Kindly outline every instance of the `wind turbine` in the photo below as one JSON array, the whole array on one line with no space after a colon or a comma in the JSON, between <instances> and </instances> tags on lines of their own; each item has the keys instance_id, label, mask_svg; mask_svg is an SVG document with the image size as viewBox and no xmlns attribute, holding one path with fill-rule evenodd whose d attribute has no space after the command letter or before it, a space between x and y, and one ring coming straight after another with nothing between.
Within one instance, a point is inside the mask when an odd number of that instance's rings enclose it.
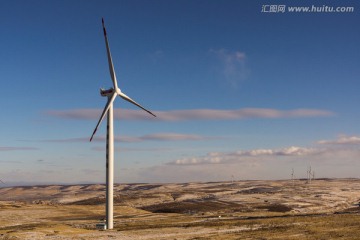
<instances>
[{"instance_id":1,"label":"wind turbine","mask_svg":"<svg viewBox=\"0 0 360 240\"><path fill-rule=\"evenodd\" d=\"M309 174L310 176L310 180L314 180L315 178L315 172L313 169L312 172L311 170Z\"/></svg>"},{"instance_id":2,"label":"wind turbine","mask_svg":"<svg viewBox=\"0 0 360 240\"><path fill-rule=\"evenodd\" d=\"M139 107L155 117L156 117L153 113L146 109L122 92L118 86L115 72L111 55L108 40L106 31L103 18L102 23L105 41L110 74L113 83L113 87L106 90L101 88L100 91L101 96L109 98L97 124L90 139L91 142L97 130L105 115L107 115L107 126L106 149L106 229L113 229L113 201L114 163L114 145L113 122L113 103L116 97L119 96L125 100Z\"/></svg>"},{"instance_id":3,"label":"wind turbine","mask_svg":"<svg viewBox=\"0 0 360 240\"><path fill-rule=\"evenodd\" d=\"M312 174L311 165L308 167L307 174L308 183L311 183L312 178Z\"/></svg>"}]
</instances>

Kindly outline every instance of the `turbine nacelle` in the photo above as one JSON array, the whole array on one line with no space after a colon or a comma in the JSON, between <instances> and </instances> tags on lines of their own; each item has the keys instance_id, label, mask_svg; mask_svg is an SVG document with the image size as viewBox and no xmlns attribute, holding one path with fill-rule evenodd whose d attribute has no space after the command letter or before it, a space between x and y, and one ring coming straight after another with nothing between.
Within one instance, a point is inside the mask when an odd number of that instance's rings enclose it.
<instances>
[{"instance_id":1,"label":"turbine nacelle","mask_svg":"<svg viewBox=\"0 0 360 240\"><path fill-rule=\"evenodd\" d=\"M113 88L107 89L100 88L100 95L104 97L108 97L112 95L114 91L114 90Z\"/></svg>"},{"instance_id":2,"label":"turbine nacelle","mask_svg":"<svg viewBox=\"0 0 360 240\"><path fill-rule=\"evenodd\" d=\"M114 88L105 89L101 88L100 89L100 95L104 97L110 97L114 94L112 93L115 93L120 96L123 96L124 95L118 87L115 91Z\"/></svg>"}]
</instances>

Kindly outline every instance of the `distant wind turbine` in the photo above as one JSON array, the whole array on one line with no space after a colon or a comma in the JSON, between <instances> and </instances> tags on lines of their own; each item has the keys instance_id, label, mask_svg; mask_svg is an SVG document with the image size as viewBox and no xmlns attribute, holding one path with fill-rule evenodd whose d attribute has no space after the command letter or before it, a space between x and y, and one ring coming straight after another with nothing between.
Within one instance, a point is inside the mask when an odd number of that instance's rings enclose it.
<instances>
[{"instance_id":1,"label":"distant wind turbine","mask_svg":"<svg viewBox=\"0 0 360 240\"><path fill-rule=\"evenodd\" d=\"M113 103L116 97L119 96L125 100L139 107L155 117L156 117L153 113L146 109L122 92L118 86L115 72L110 51L107 35L103 18L102 23L105 40L108 61L110 73L111 78L113 83L113 87L106 90L101 88L100 91L101 96L109 98L97 124L90 139L91 142L99 126L106 114L107 114L107 127L106 150L106 229L113 229L113 200L114 168L114 145L113 122Z\"/></svg>"},{"instance_id":2,"label":"distant wind turbine","mask_svg":"<svg viewBox=\"0 0 360 240\"><path fill-rule=\"evenodd\" d=\"M307 174L308 183L311 183L312 179L313 181L315 177L315 171L312 171L311 166L311 165L308 167Z\"/></svg>"}]
</instances>

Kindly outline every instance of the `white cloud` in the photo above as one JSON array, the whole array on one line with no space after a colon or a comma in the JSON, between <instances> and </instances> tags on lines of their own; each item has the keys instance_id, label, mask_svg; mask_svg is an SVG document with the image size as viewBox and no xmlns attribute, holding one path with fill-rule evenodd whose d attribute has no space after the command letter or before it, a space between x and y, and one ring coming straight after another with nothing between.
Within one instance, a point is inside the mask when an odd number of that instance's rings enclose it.
<instances>
[{"instance_id":1,"label":"white cloud","mask_svg":"<svg viewBox=\"0 0 360 240\"><path fill-rule=\"evenodd\" d=\"M198 135L192 134L188 134L170 133L160 133L156 134L151 134L140 137L141 140L146 140L165 141L178 141L197 140L206 140L213 139L213 137L206 137Z\"/></svg>"},{"instance_id":2,"label":"white cloud","mask_svg":"<svg viewBox=\"0 0 360 240\"><path fill-rule=\"evenodd\" d=\"M114 118L117 120L135 120L158 121L168 121L172 122L179 121L208 120L230 120L253 119L259 118L266 119L293 118L324 117L336 115L332 112L327 110L317 109L303 109L281 110L266 108L244 108L242 109L227 110L211 109L199 109L183 110L161 111L153 111L157 115L156 119L150 116L141 110L119 109L114 109ZM54 117L68 119L80 119L78 120L86 119L97 120L101 113L101 109L76 109L72 110L55 110L47 111L46 114Z\"/></svg>"},{"instance_id":3,"label":"white cloud","mask_svg":"<svg viewBox=\"0 0 360 240\"><path fill-rule=\"evenodd\" d=\"M219 181L230 180L232 175L237 179L290 179L291 170L295 168L295 173L298 178L305 178L308 165L310 164L315 171L318 177L360 177L358 170L360 166L360 149L352 147L340 147L324 146L323 145L312 147L303 147L293 146L280 149L256 149L244 151L222 152L210 152L202 156L196 156L181 158L159 165L143 169L139 172L139 178L146 182L152 181L157 182L178 182L201 181Z\"/></svg>"},{"instance_id":4,"label":"white cloud","mask_svg":"<svg viewBox=\"0 0 360 240\"><path fill-rule=\"evenodd\" d=\"M192 157L179 159L166 163L169 165L188 165L211 164L224 164L240 162L252 160L257 157L278 156L289 156L287 157L296 156L311 156L323 153L325 151L324 149L308 148L298 147L293 146L277 150L269 149L258 149L246 151L224 152L223 153L219 152L211 152L204 156L196 157Z\"/></svg>"},{"instance_id":5,"label":"white cloud","mask_svg":"<svg viewBox=\"0 0 360 240\"><path fill-rule=\"evenodd\" d=\"M243 52L238 51L234 51L232 52L225 49L217 49L219 50L210 49L210 53L212 53L216 55L221 62L223 66L222 70L225 78L229 82L232 87L237 87L239 83L246 79L249 75L250 71L246 65L246 61L247 57L245 53Z\"/></svg>"},{"instance_id":6,"label":"white cloud","mask_svg":"<svg viewBox=\"0 0 360 240\"><path fill-rule=\"evenodd\" d=\"M162 153L170 151L174 151L176 149L172 148L153 148L135 147L130 147L132 148L124 147L114 147L114 151L117 152L157 152ZM105 147L101 147L98 146L90 148L95 151L105 151L106 149Z\"/></svg>"},{"instance_id":7,"label":"white cloud","mask_svg":"<svg viewBox=\"0 0 360 240\"><path fill-rule=\"evenodd\" d=\"M6 147L0 147L0 151L23 151L34 150L38 150L38 148L32 147L12 147L8 146Z\"/></svg>"},{"instance_id":8,"label":"white cloud","mask_svg":"<svg viewBox=\"0 0 360 240\"><path fill-rule=\"evenodd\" d=\"M114 137L114 141L119 142L133 142L154 141L190 141L209 140L216 139L216 137L209 137L192 134L169 133L154 133L156 134L151 134L140 136L116 136ZM89 137L87 138L74 138L60 139L56 139L42 140L42 142L65 142L63 143L70 142L89 142ZM100 141L102 142L106 140L106 136L95 136L92 141Z\"/></svg>"},{"instance_id":9,"label":"white cloud","mask_svg":"<svg viewBox=\"0 0 360 240\"><path fill-rule=\"evenodd\" d=\"M155 64L159 62L163 59L164 59L165 55L164 51L160 50L156 50L156 51L150 54L150 57L153 63L155 63Z\"/></svg>"},{"instance_id":10,"label":"white cloud","mask_svg":"<svg viewBox=\"0 0 360 240\"><path fill-rule=\"evenodd\" d=\"M317 142L318 144L333 145L360 145L360 137L358 136L339 136L338 139L334 140L322 140Z\"/></svg>"},{"instance_id":11,"label":"white cloud","mask_svg":"<svg viewBox=\"0 0 360 240\"><path fill-rule=\"evenodd\" d=\"M214 139L214 137L206 137L198 135L192 134L167 133L156 133L154 134L150 134L136 137L132 136L118 136L113 140L120 142L134 142L153 141L190 141L205 140ZM94 140L99 141L104 141L105 137L103 136L101 137L95 137Z\"/></svg>"}]
</instances>

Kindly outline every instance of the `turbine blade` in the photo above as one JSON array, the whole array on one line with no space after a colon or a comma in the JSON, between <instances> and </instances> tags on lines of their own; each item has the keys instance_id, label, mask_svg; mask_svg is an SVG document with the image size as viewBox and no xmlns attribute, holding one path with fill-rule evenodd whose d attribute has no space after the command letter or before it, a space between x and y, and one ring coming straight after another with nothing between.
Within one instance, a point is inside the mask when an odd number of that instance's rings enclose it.
<instances>
[{"instance_id":1,"label":"turbine blade","mask_svg":"<svg viewBox=\"0 0 360 240\"><path fill-rule=\"evenodd\" d=\"M102 121L104 117L108 111L111 105L114 101L114 98L115 100L117 94L116 94L115 90L113 94L110 99L109 97L108 100L108 101L106 105L96 126L90 139L91 142L93 138L98 128L98 127Z\"/></svg>"},{"instance_id":2,"label":"turbine blade","mask_svg":"<svg viewBox=\"0 0 360 240\"><path fill-rule=\"evenodd\" d=\"M137 106L150 114L155 117L157 116L150 111L146 109L132 99L125 94L121 92L119 94L120 98L121 97L125 100Z\"/></svg>"},{"instance_id":3,"label":"turbine blade","mask_svg":"<svg viewBox=\"0 0 360 240\"><path fill-rule=\"evenodd\" d=\"M106 31L103 17L102 19L102 23L103 29L105 40L107 52L108 61L110 73L113 83L114 89L118 89L116 76L115 72L112 59L109 45Z\"/></svg>"}]
</instances>

